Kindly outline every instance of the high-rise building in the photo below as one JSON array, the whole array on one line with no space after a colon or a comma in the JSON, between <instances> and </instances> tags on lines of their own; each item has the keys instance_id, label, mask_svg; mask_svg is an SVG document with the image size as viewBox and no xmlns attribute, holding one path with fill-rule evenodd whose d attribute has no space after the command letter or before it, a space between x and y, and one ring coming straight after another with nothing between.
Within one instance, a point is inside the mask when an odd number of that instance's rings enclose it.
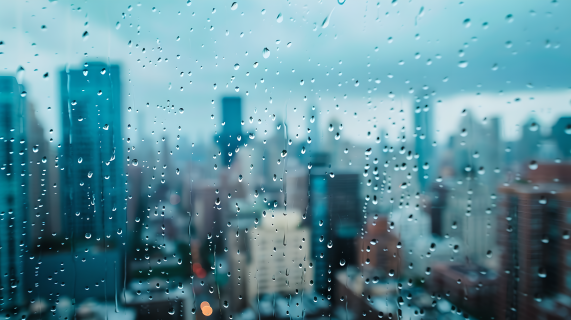
<instances>
[{"instance_id":1,"label":"high-rise building","mask_svg":"<svg viewBox=\"0 0 571 320\"><path fill-rule=\"evenodd\" d=\"M503 210L498 217L498 244L500 251L500 279L498 283L497 310L498 319L567 319L571 313L571 246L568 239L571 228L571 204L568 200L571 194L569 174L558 175L557 172L569 172L569 165L546 165L544 171L540 163L538 169L527 177L533 183L517 184L501 188L499 193L504 197ZM560 179L558 183L553 183L553 178Z\"/></svg>"},{"instance_id":2,"label":"high-rise building","mask_svg":"<svg viewBox=\"0 0 571 320\"><path fill-rule=\"evenodd\" d=\"M430 179L430 166L435 167L432 163L433 148L432 144L433 140L433 132L432 123L433 112L428 105L417 105L414 110L415 151L418 156L418 173L420 189L423 192L427 190Z\"/></svg>"},{"instance_id":3,"label":"high-rise building","mask_svg":"<svg viewBox=\"0 0 571 320\"><path fill-rule=\"evenodd\" d=\"M555 124L552 128L552 138L556 143L558 147L562 157L565 159L571 158L571 117L561 117Z\"/></svg>"},{"instance_id":4,"label":"high-rise building","mask_svg":"<svg viewBox=\"0 0 571 320\"><path fill-rule=\"evenodd\" d=\"M521 138L516 145L516 152L517 158L514 160L526 166L529 162L533 160L537 162L542 140L541 129L540 125L535 118L530 118L521 128L522 133Z\"/></svg>"},{"instance_id":5,"label":"high-rise building","mask_svg":"<svg viewBox=\"0 0 571 320\"><path fill-rule=\"evenodd\" d=\"M100 63L85 63L84 69L69 69L61 72L61 97L63 134L62 151L58 164L63 169L62 180L62 197L61 206L66 235L74 234L78 236L91 235L97 239L115 232L121 235L126 219L124 161L122 153L121 116L121 87L119 66Z\"/></svg>"},{"instance_id":6,"label":"high-rise building","mask_svg":"<svg viewBox=\"0 0 571 320\"><path fill-rule=\"evenodd\" d=\"M250 258L248 266L249 279L247 288L248 300L252 304L261 295L278 293L284 295L289 294L293 295L311 289L310 285L314 270L311 266L313 259L308 256L311 251L311 242L307 241L312 233L308 228L301 226L301 213L292 213L285 215L276 212L275 215L263 217L261 223L261 227L251 231L249 236L250 250Z\"/></svg>"},{"instance_id":7,"label":"high-rise building","mask_svg":"<svg viewBox=\"0 0 571 320\"><path fill-rule=\"evenodd\" d=\"M24 264L23 246L27 228L25 224L28 206L27 185L27 167L26 132L25 128L26 118L26 101L23 86L19 85L14 77L2 76L0 80L0 225L0 289L0 310L4 310L8 307L22 303L24 296L23 270Z\"/></svg>"},{"instance_id":8,"label":"high-rise building","mask_svg":"<svg viewBox=\"0 0 571 320\"><path fill-rule=\"evenodd\" d=\"M241 97L224 97L222 100L222 120L224 124L222 131L219 135L215 137L221 147L222 158L224 162L224 166L229 165L233 158L236 152L236 148L240 145L240 141L242 132L241 124L242 118Z\"/></svg>"},{"instance_id":9,"label":"high-rise building","mask_svg":"<svg viewBox=\"0 0 571 320\"><path fill-rule=\"evenodd\" d=\"M328 174L321 174L325 171L325 167L315 167L311 169L320 173L310 175L310 194L308 207L309 211L309 221L312 231L311 238L312 252L311 256L315 263L315 290L323 294L330 294L331 284L329 270L337 269L342 258L348 264L355 264L357 260L357 255L355 251L355 238L359 233L362 223L362 215L359 209L359 175L348 173L335 173L333 177Z\"/></svg>"}]
</instances>

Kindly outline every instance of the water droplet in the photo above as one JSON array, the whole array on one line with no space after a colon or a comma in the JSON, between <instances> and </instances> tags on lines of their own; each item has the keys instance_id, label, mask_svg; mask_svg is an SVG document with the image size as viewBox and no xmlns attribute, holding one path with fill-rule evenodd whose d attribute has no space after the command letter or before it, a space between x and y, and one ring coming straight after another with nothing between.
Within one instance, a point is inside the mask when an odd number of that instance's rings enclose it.
<instances>
[{"instance_id":1,"label":"water droplet","mask_svg":"<svg viewBox=\"0 0 571 320\"><path fill-rule=\"evenodd\" d=\"M335 8L335 6L331 11L329 15L326 17L322 23L321 27L323 28L327 28L329 24L329 21L333 12Z\"/></svg>"},{"instance_id":2,"label":"water droplet","mask_svg":"<svg viewBox=\"0 0 571 320\"><path fill-rule=\"evenodd\" d=\"M546 278L546 272L545 268L541 267L538 270L538 276L541 278Z\"/></svg>"},{"instance_id":3,"label":"water droplet","mask_svg":"<svg viewBox=\"0 0 571 320\"><path fill-rule=\"evenodd\" d=\"M529 130L533 132L537 131L539 129L539 125L537 123L533 122L529 125Z\"/></svg>"},{"instance_id":4,"label":"water droplet","mask_svg":"<svg viewBox=\"0 0 571 320\"><path fill-rule=\"evenodd\" d=\"M39 151L39 145L35 145L33 148L33 152L36 153Z\"/></svg>"},{"instance_id":5,"label":"water droplet","mask_svg":"<svg viewBox=\"0 0 571 320\"><path fill-rule=\"evenodd\" d=\"M231 10L236 10L238 8L238 4L237 2L233 2L231 5Z\"/></svg>"},{"instance_id":6,"label":"water droplet","mask_svg":"<svg viewBox=\"0 0 571 320\"><path fill-rule=\"evenodd\" d=\"M282 13L279 13L276 19L277 23L281 23L283 21L283 17Z\"/></svg>"},{"instance_id":7,"label":"water droplet","mask_svg":"<svg viewBox=\"0 0 571 320\"><path fill-rule=\"evenodd\" d=\"M346 263L345 259L342 258L340 261L340 266L344 266Z\"/></svg>"},{"instance_id":8,"label":"water droplet","mask_svg":"<svg viewBox=\"0 0 571 320\"><path fill-rule=\"evenodd\" d=\"M138 166L138 160L137 159L133 159L131 162L132 165L134 166Z\"/></svg>"},{"instance_id":9,"label":"water droplet","mask_svg":"<svg viewBox=\"0 0 571 320\"><path fill-rule=\"evenodd\" d=\"M83 40L86 41L88 39L89 35L88 31L85 31L82 36Z\"/></svg>"},{"instance_id":10,"label":"water droplet","mask_svg":"<svg viewBox=\"0 0 571 320\"><path fill-rule=\"evenodd\" d=\"M538 167L538 165L536 161L534 160L532 160L529 164L529 168L532 170L536 170Z\"/></svg>"},{"instance_id":11,"label":"water droplet","mask_svg":"<svg viewBox=\"0 0 571 320\"><path fill-rule=\"evenodd\" d=\"M270 51L266 46L263 50L263 56L265 59L269 58L270 54ZM256 62L255 65L257 64Z\"/></svg>"},{"instance_id":12,"label":"water droplet","mask_svg":"<svg viewBox=\"0 0 571 320\"><path fill-rule=\"evenodd\" d=\"M466 61L461 61L458 63L458 67L462 68L466 68L468 66L468 62Z\"/></svg>"},{"instance_id":13,"label":"water droplet","mask_svg":"<svg viewBox=\"0 0 571 320\"><path fill-rule=\"evenodd\" d=\"M91 234L89 233L85 233L85 237L86 239L90 239L91 238Z\"/></svg>"},{"instance_id":14,"label":"water droplet","mask_svg":"<svg viewBox=\"0 0 571 320\"><path fill-rule=\"evenodd\" d=\"M469 19L465 19L463 22L463 24L465 28L469 28L471 24L471 20Z\"/></svg>"}]
</instances>

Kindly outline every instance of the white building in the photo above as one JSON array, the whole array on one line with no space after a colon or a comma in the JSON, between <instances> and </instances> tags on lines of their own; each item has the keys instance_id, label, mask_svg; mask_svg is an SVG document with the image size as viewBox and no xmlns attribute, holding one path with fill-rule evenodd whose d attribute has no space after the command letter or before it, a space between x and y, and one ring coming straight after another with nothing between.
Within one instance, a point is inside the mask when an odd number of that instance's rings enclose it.
<instances>
[{"instance_id":1,"label":"white building","mask_svg":"<svg viewBox=\"0 0 571 320\"><path fill-rule=\"evenodd\" d=\"M257 300L257 296L268 293L295 294L310 289L310 283L313 279L313 265L310 259L310 232L308 228L301 227L301 215L297 213L290 213L284 216L282 212L268 212L266 216L261 218L261 226L251 231L249 239L250 260L248 266L247 294L250 302Z\"/></svg>"}]
</instances>

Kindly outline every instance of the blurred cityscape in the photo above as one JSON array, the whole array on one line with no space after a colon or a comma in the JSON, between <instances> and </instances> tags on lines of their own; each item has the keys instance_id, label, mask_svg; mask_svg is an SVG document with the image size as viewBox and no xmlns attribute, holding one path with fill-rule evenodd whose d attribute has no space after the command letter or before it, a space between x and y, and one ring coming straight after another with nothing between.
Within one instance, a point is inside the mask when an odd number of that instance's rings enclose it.
<instances>
[{"instance_id":1,"label":"blurred cityscape","mask_svg":"<svg viewBox=\"0 0 571 320\"><path fill-rule=\"evenodd\" d=\"M340 122L318 129L319 106L308 105L300 110L308 137L298 144L287 120L269 116L277 133L267 137L261 132L243 130L244 123L257 120L241 111L248 98L231 96L221 98L221 128L208 143L197 144L178 138L174 154L163 137L132 142L129 131L138 130L122 120L120 73L124 71L119 66L88 62L81 68L61 70L60 79L61 144L55 145L52 137L46 137L25 89L13 76L0 76L0 132L2 143L0 151L0 312L8 319L163 319L173 316L185 319L377 319L457 319L570 319L571 307L571 116L558 119L549 136L541 135L540 123L532 117L522 128L519 141L502 141L502 118L476 119L467 109L455 133L444 146L434 143L434 101L417 96L414 107L414 135L388 139L388 133L360 145L339 139L343 126ZM184 112L171 105L165 106L171 112Z\"/></svg>"}]
</instances>

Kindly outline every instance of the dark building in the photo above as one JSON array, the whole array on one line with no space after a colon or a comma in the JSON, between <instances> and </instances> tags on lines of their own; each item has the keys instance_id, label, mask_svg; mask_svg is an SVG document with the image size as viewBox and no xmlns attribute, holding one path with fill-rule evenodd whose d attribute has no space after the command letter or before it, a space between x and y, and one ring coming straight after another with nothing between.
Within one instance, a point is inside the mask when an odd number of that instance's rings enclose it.
<instances>
[{"instance_id":1,"label":"dark building","mask_svg":"<svg viewBox=\"0 0 571 320\"><path fill-rule=\"evenodd\" d=\"M433 112L428 105L417 105L414 110L414 118L415 148L415 152L418 156L418 173L420 189L423 192L427 190L430 179L430 165L434 166L432 163L433 148L432 144L433 140Z\"/></svg>"},{"instance_id":2,"label":"dark building","mask_svg":"<svg viewBox=\"0 0 571 320\"><path fill-rule=\"evenodd\" d=\"M484 306L489 306L494 304L497 290L497 280L498 276L495 272L474 264L443 263L439 263L432 266L432 276L429 283L431 291L446 297L457 307L465 311L479 319L489 319L493 317L493 308L481 308Z\"/></svg>"},{"instance_id":3,"label":"dark building","mask_svg":"<svg viewBox=\"0 0 571 320\"><path fill-rule=\"evenodd\" d=\"M571 158L571 117L561 117L552 128L552 138L556 143L563 158L567 159Z\"/></svg>"},{"instance_id":4,"label":"dark building","mask_svg":"<svg viewBox=\"0 0 571 320\"><path fill-rule=\"evenodd\" d=\"M571 228L571 188L570 181L564 177L557 183L553 183L554 174L558 172L552 166L539 164L538 169L528 176L530 183L523 183L501 188L499 193L504 196L503 210L498 219L498 242L501 252L500 280L498 284L497 311L498 319L568 319L571 313L571 244L568 239ZM570 165L560 165L560 170L571 171Z\"/></svg>"},{"instance_id":5,"label":"dark building","mask_svg":"<svg viewBox=\"0 0 571 320\"><path fill-rule=\"evenodd\" d=\"M399 239L395 234L390 232L391 231L388 225L388 216L382 215L375 219L370 219L366 226L365 235L356 237L356 249L358 256L357 265L362 269L368 269L379 274L376 274L382 278L391 272L400 277L399 261L396 257Z\"/></svg>"},{"instance_id":6,"label":"dark building","mask_svg":"<svg viewBox=\"0 0 571 320\"><path fill-rule=\"evenodd\" d=\"M125 180L121 128L121 87L119 66L100 63L85 63L84 68L61 71L61 97L63 134L62 151L59 161L59 165L63 171L62 178L62 199L61 203L64 228L67 236L102 238L107 235L121 234L126 220Z\"/></svg>"},{"instance_id":7,"label":"dark building","mask_svg":"<svg viewBox=\"0 0 571 320\"><path fill-rule=\"evenodd\" d=\"M429 201L429 205L427 210L431 217L431 233L436 236L441 237L444 235L443 228L443 217L444 211L447 205L447 201L449 190L447 186L445 187L440 184L433 184L431 187L431 197Z\"/></svg>"},{"instance_id":8,"label":"dark building","mask_svg":"<svg viewBox=\"0 0 571 320\"><path fill-rule=\"evenodd\" d=\"M28 159L26 147L27 132L25 128L26 122L26 104L24 87L17 83L16 78L3 75L0 79L0 276L0 311L23 302L25 288L23 281L24 255L24 241L27 231L25 222L27 217L28 203L27 191Z\"/></svg>"},{"instance_id":9,"label":"dark building","mask_svg":"<svg viewBox=\"0 0 571 320\"><path fill-rule=\"evenodd\" d=\"M222 120L224 124L222 131L215 139L221 147L222 158L224 162L223 165L225 166L230 164L233 156L236 152L236 149L240 144L242 132L242 123L241 97L224 97L222 100Z\"/></svg>"},{"instance_id":10,"label":"dark building","mask_svg":"<svg viewBox=\"0 0 571 320\"><path fill-rule=\"evenodd\" d=\"M345 260L346 264L355 264L357 260L355 249L354 239L359 232L362 224L361 219L362 215L359 209L359 174L335 174L333 178L328 174L321 174L325 171L324 167L313 168L319 174L310 174L309 195L309 221L311 225L312 235L311 241L312 249L312 256L315 263L315 289L322 294L330 294L331 288L329 269L332 272L339 267L341 259Z\"/></svg>"}]
</instances>

